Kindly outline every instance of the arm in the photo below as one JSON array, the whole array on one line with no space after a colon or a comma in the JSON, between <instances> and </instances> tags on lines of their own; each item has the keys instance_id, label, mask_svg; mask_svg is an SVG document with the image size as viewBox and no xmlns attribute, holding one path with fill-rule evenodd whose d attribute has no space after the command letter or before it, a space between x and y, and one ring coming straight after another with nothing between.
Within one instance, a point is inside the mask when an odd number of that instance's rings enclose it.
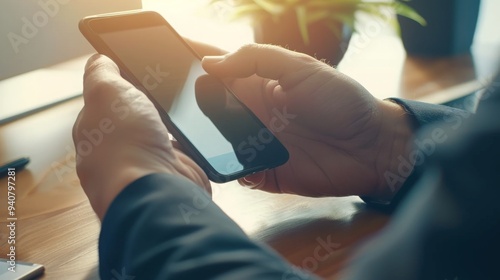
<instances>
[{"instance_id":1,"label":"arm","mask_svg":"<svg viewBox=\"0 0 500 280\"><path fill-rule=\"evenodd\" d=\"M371 206L381 210L388 211L393 211L407 195L422 175L422 165L427 157L434 153L436 145L441 142L440 129L437 129L435 134L427 137L417 136L412 138L412 147L409 152L393 161L398 165L391 171L386 171L384 175L389 186L394 188L400 186L394 196L390 200L379 199L363 196L360 197ZM466 111L442 105L425 103L417 101L408 100L397 98L390 98L388 100L400 106L406 113L409 117L411 125L411 129L415 132L439 122L444 127L454 127L461 124L463 118L467 118L472 114Z\"/></svg>"},{"instance_id":2,"label":"arm","mask_svg":"<svg viewBox=\"0 0 500 280\"><path fill-rule=\"evenodd\" d=\"M103 221L99 245L100 265L100 274L102 279L111 279L117 271L120 275L123 267L127 275L145 279L288 279L283 276L294 272L291 266L273 251L249 239L234 222L223 213L211 200L208 194L190 181L177 176L165 174L153 174L138 179L122 191L112 204ZM300 274L301 279L311 279L314 277Z\"/></svg>"},{"instance_id":3,"label":"arm","mask_svg":"<svg viewBox=\"0 0 500 280\"><path fill-rule=\"evenodd\" d=\"M497 115L500 108L500 75L496 80L487 90L479 106L476 114L468 119L464 118L459 126L454 126L447 123L436 123L420 132L419 139L431 138L434 130L441 129L445 130L446 140L436 144L435 152L427 158L422 178L417 183L390 223L379 236L362 248L355 258L350 269L343 279L353 280L392 279L498 279L498 266L497 257L500 246L498 238L500 234L500 205L497 200L500 195L500 171L498 163L500 156L500 120Z\"/></svg>"},{"instance_id":4,"label":"arm","mask_svg":"<svg viewBox=\"0 0 500 280\"><path fill-rule=\"evenodd\" d=\"M424 127L430 125L440 122L447 122L451 123L453 118L461 116L467 116L471 114L464 110L459 109L443 105L436 104L432 104L411 100L402 99L398 98L390 98L389 100L399 105L411 116L413 127L415 131Z\"/></svg>"}]
</instances>

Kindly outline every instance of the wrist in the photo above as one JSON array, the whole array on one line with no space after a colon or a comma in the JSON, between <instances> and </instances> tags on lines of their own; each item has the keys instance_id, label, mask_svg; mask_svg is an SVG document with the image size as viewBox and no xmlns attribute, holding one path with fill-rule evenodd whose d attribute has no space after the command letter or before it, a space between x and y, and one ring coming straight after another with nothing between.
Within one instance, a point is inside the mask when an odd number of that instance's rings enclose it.
<instances>
[{"instance_id":1,"label":"wrist","mask_svg":"<svg viewBox=\"0 0 500 280\"><path fill-rule=\"evenodd\" d=\"M403 107L398 104L388 100L380 100L378 105L382 116L381 126L378 141L381 146L377 162L377 171L379 175L379 181L377 191L369 198L384 201L390 201L399 190L408 177L413 172L414 164L408 158L411 151L411 140L413 136L412 122L410 117Z\"/></svg>"},{"instance_id":2,"label":"wrist","mask_svg":"<svg viewBox=\"0 0 500 280\"><path fill-rule=\"evenodd\" d=\"M123 156L124 153L115 153L107 154L109 161L89 162L85 162L78 168L81 184L92 206L98 217L102 220L111 204L114 200L128 185L141 178L147 175L155 173L166 173L177 174L173 168L165 163L161 164L145 160L138 160L137 155L131 157ZM118 158L113 155L123 155Z\"/></svg>"},{"instance_id":3,"label":"wrist","mask_svg":"<svg viewBox=\"0 0 500 280\"><path fill-rule=\"evenodd\" d=\"M112 164L106 164L101 161L92 163L86 162L86 166L81 166L78 168L81 184L92 206L98 217L102 220L111 204L115 199L128 185L141 178L150 174L161 173L184 177L192 181L211 194L211 188L208 179L201 169L185 155L177 151L173 151L172 158L155 157L150 154L138 152L135 153L131 152L127 153L108 150L109 152L106 163L114 163Z\"/></svg>"},{"instance_id":4,"label":"wrist","mask_svg":"<svg viewBox=\"0 0 500 280\"><path fill-rule=\"evenodd\" d=\"M103 219L109 207L114 200L127 186L143 176L153 173L152 171L148 172L132 167L128 168L122 167L122 169L107 169L107 172L100 175L94 174L88 176L80 175L81 184L87 196L92 207L101 221Z\"/></svg>"}]
</instances>

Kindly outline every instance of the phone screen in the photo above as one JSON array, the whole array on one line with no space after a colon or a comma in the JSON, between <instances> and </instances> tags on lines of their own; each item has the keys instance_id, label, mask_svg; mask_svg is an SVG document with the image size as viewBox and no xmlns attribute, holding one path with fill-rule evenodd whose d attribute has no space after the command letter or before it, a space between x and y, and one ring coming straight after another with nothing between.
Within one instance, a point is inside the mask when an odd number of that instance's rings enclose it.
<instances>
[{"instance_id":1,"label":"phone screen","mask_svg":"<svg viewBox=\"0 0 500 280\"><path fill-rule=\"evenodd\" d=\"M258 171L284 163L289 157L287 151L273 135L227 88L220 80L208 75L203 69L197 56L167 23L156 20L138 20L112 24L103 24L98 21L91 21L90 26L94 30L127 70L142 86L175 126L180 133L186 138L217 173L227 176Z\"/></svg>"}]
</instances>

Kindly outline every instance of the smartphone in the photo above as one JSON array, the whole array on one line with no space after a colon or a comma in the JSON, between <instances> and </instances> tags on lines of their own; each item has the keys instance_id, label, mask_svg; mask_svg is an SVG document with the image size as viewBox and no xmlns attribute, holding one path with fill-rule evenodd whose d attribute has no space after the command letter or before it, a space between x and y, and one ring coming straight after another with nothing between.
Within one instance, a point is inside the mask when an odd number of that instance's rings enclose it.
<instances>
[{"instance_id":1,"label":"smartphone","mask_svg":"<svg viewBox=\"0 0 500 280\"><path fill-rule=\"evenodd\" d=\"M284 164L289 158L287 150L273 134L234 94L228 86L219 79L209 75L202 69L200 57L182 38L162 16L153 11L134 11L121 13L106 14L87 17L81 20L79 26L81 32L97 51L109 57L119 66L122 76L146 94L155 105L170 133L183 147L194 161L204 169L211 181L218 182L225 182Z\"/></svg>"},{"instance_id":2,"label":"smartphone","mask_svg":"<svg viewBox=\"0 0 500 280\"><path fill-rule=\"evenodd\" d=\"M36 279L42 276L44 272L44 268L42 265L24 262L15 261L15 262L4 259L0 259L0 280L25 280Z\"/></svg>"}]
</instances>

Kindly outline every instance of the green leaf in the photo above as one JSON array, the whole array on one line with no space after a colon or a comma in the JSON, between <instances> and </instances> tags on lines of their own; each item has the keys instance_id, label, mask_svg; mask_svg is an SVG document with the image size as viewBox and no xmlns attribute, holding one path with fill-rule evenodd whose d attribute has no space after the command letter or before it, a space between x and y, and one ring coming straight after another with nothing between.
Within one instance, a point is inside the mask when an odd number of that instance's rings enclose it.
<instances>
[{"instance_id":1,"label":"green leaf","mask_svg":"<svg viewBox=\"0 0 500 280\"><path fill-rule=\"evenodd\" d=\"M412 8L407 5L400 2L396 2L394 5L396 13L402 16L406 17L415 21L421 25L424 26L427 24L426 20L421 16Z\"/></svg>"},{"instance_id":2,"label":"green leaf","mask_svg":"<svg viewBox=\"0 0 500 280\"><path fill-rule=\"evenodd\" d=\"M393 0L387 1L381 0L369 2L365 0L210 0L211 4L219 2L227 3L233 7L232 19L247 17L257 20L261 18L270 16L274 19L278 20L281 14L291 10L295 10L301 35L305 43L309 43L308 25L312 23L320 21L330 22L341 22L354 28L355 16L357 10L389 22L397 32L400 26L394 21L394 17L389 17L383 11L387 8L393 9L395 13L413 20L422 25L426 25L426 21L416 11L406 4L403 4L411 0Z\"/></svg>"},{"instance_id":3,"label":"green leaf","mask_svg":"<svg viewBox=\"0 0 500 280\"><path fill-rule=\"evenodd\" d=\"M324 8L331 9L336 7L340 8L345 7L355 7L361 3L363 2L360 0L338 0L334 1L314 0L310 0L312 1L307 1L307 4L306 4L308 8Z\"/></svg>"},{"instance_id":4,"label":"green leaf","mask_svg":"<svg viewBox=\"0 0 500 280\"><path fill-rule=\"evenodd\" d=\"M283 4L275 3L278 1L262 0L253 0L255 4L259 5L260 7L269 13L273 15L278 15L282 13L286 10L286 8Z\"/></svg>"},{"instance_id":5,"label":"green leaf","mask_svg":"<svg viewBox=\"0 0 500 280\"><path fill-rule=\"evenodd\" d=\"M249 17L253 17L257 14L265 12L259 5L255 4L245 4L247 5L242 5L238 7L233 8L233 10L230 14L229 18L232 20L239 18Z\"/></svg>"},{"instance_id":6,"label":"green leaf","mask_svg":"<svg viewBox=\"0 0 500 280\"><path fill-rule=\"evenodd\" d=\"M301 36L305 44L305 45L309 45L310 41L309 37L308 28L307 10L305 6L297 6L295 10L296 12L297 17L297 21L299 28Z\"/></svg>"},{"instance_id":7,"label":"green leaf","mask_svg":"<svg viewBox=\"0 0 500 280\"><path fill-rule=\"evenodd\" d=\"M401 29L399 23L399 22L396 17L394 17L390 19L389 23L390 25L399 37L401 36Z\"/></svg>"}]
</instances>

